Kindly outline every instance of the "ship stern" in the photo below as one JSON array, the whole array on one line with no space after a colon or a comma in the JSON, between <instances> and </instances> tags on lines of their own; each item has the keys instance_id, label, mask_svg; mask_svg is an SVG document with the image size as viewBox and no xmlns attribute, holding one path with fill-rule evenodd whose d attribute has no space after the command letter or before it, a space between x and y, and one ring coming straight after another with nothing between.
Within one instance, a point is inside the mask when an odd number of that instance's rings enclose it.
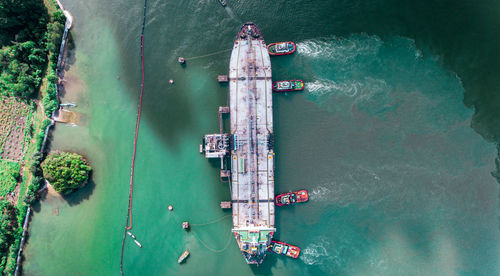
<instances>
[{"instance_id":1,"label":"ship stern","mask_svg":"<svg viewBox=\"0 0 500 276\"><path fill-rule=\"evenodd\" d=\"M275 229L264 229L256 230L258 229L246 230L241 229L239 230L233 230L236 239L238 244L247 264L256 264L258 265L262 263L266 255L268 249L271 243L272 237L274 233Z\"/></svg>"}]
</instances>

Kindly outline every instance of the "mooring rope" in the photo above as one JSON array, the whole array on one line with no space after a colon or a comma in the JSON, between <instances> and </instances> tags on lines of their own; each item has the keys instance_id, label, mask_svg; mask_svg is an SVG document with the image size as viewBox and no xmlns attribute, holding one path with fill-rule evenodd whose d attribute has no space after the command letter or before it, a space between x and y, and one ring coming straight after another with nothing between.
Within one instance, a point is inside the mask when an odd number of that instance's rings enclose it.
<instances>
[{"instance_id":1,"label":"mooring rope","mask_svg":"<svg viewBox=\"0 0 500 276\"><path fill-rule=\"evenodd\" d=\"M231 240L232 232L231 232L225 245L222 249L215 249L210 246L203 241L198 235L194 229L191 229L191 231L197 240L206 248L210 251L211 251L215 253L220 253L224 251L228 248L229 245ZM228 214L217 219L210 221L206 223L196 224L190 224L190 226L204 226L216 223L222 220L227 217L231 216L231 214ZM181 224L181 220L172 212L172 214L177 224Z\"/></svg>"},{"instance_id":2,"label":"mooring rope","mask_svg":"<svg viewBox=\"0 0 500 276\"><path fill-rule=\"evenodd\" d=\"M219 54L226 52L228 52L232 50L232 48L228 49L219 51L204 55L192 57L186 58L184 58L185 61L198 59L207 57Z\"/></svg>"},{"instance_id":3,"label":"mooring rope","mask_svg":"<svg viewBox=\"0 0 500 276\"><path fill-rule=\"evenodd\" d=\"M230 232L229 236L225 245L222 249L216 249L212 248L209 246L204 242L199 237L194 230L192 230L193 234L198 241L206 248L214 253L221 253L225 251L228 247L230 243L232 234L232 232Z\"/></svg>"},{"instance_id":4,"label":"mooring rope","mask_svg":"<svg viewBox=\"0 0 500 276\"><path fill-rule=\"evenodd\" d=\"M216 223L222 220L227 217L232 216L232 214L228 214L212 221L207 222L207 223L195 224L191 224L189 225L196 226L204 226Z\"/></svg>"},{"instance_id":5,"label":"mooring rope","mask_svg":"<svg viewBox=\"0 0 500 276\"><path fill-rule=\"evenodd\" d=\"M121 250L120 267L120 272L123 276L123 263L124 249L126 236L126 232L132 228L132 205L133 191L134 169L138 136L139 127L141 114L142 101L144 89L144 56L143 52L144 48L144 35L146 20L146 14L147 0L145 0L144 3L143 15L143 19L141 33L141 69L142 77L140 93L137 112L136 124L134 140L133 152L131 166L130 182L128 210L127 215L123 237Z\"/></svg>"}]
</instances>

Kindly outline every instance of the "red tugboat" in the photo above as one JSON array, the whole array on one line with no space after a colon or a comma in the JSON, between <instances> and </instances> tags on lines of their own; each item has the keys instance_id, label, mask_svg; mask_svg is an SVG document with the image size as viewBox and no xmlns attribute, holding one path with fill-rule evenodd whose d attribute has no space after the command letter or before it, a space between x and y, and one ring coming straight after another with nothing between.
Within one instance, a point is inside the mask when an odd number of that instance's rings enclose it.
<instances>
[{"instance_id":1,"label":"red tugboat","mask_svg":"<svg viewBox=\"0 0 500 276\"><path fill-rule=\"evenodd\" d=\"M280 42L278 43L272 43L267 46L269 55L285 55L294 53L296 49L295 43L291 42Z\"/></svg>"},{"instance_id":2,"label":"red tugboat","mask_svg":"<svg viewBox=\"0 0 500 276\"><path fill-rule=\"evenodd\" d=\"M272 90L277 92L296 91L302 91L304 88L304 84L302 80L285 80L283 81L279 81L273 82L272 89Z\"/></svg>"},{"instance_id":3,"label":"red tugboat","mask_svg":"<svg viewBox=\"0 0 500 276\"><path fill-rule=\"evenodd\" d=\"M291 192L277 195L275 199L275 203L277 206L290 205L296 203L307 202L308 200L308 194L307 190L298 190L300 191Z\"/></svg>"},{"instance_id":4,"label":"red tugboat","mask_svg":"<svg viewBox=\"0 0 500 276\"><path fill-rule=\"evenodd\" d=\"M284 255L293 258L297 259L300 253L300 248L296 246L290 245L282 242L276 241L271 241L271 245L269 246L269 250L277 254Z\"/></svg>"}]
</instances>

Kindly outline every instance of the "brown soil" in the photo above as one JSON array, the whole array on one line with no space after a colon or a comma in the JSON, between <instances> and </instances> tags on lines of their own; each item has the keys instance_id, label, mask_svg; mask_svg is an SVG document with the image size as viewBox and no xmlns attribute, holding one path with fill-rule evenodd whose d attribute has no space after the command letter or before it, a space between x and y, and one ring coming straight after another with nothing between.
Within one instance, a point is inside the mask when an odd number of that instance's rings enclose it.
<instances>
[{"instance_id":1,"label":"brown soil","mask_svg":"<svg viewBox=\"0 0 500 276\"><path fill-rule=\"evenodd\" d=\"M10 98L2 97L0 99L0 145L3 150L1 156L2 159L6 159L18 162L22 160L24 148L23 144L24 136L24 130L26 126L26 122L29 106L22 102L18 102L14 99Z\"/></svg>"}]
</instances>

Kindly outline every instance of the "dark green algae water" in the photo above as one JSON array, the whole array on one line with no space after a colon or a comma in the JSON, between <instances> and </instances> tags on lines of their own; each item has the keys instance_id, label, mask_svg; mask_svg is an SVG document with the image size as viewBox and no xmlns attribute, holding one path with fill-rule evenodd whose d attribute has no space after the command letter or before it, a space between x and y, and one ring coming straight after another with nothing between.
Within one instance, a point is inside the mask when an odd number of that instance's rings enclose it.
<instances>
[{"instance_id":1,"label":"dark green algae water","mask_svg":"<svg viewBox=\"0 0 500 276\"><path fill-rule=\"evenodd\" d=\"M146 79L142 121L137 151L134 200L134 233L144 246L140 249L127 239L124 261L125 275L232 275L237 274L340 275L498 275L500 270L499 185L491 173L495 171L496 146L500 141L500 52L500 2L490 1L228 1L229 9L224 10L214 1L150 1L148 5L145 40ZM25 251L24 275L118 275L122 234L128 202L128 183L137 100L140 86L139 40L143 3L139 1L65 1L64 5L75 17L67 90L64 100L77 103L81 118L79 126L57 125L51 149L75 150L88 156L94 168L93 183L67 198L49 194L36 206ZM297 42L297 54L273 59L273 79L302 78L307 83L304 93L275 95L276 192L307 188L311 193L310 203L277 210L277 238L302 247L301 258L295 260L269 255L262 267L247 266L230 234L231 222L229 217L205 226L195 226L189 235L183 232L176 218L196 224L212 221L229 214L220 210L219 201L230 198L228 186L219 182L217 163L208 162L198 154L199 137L217 129L217 107L226 103L227 88L215 82L216 75L227 71L230 53L189 61L185 69L176 64L176 56L192 57L231 48L236 32L244 21L257 22L267 42L290 40ZM192 251L187 263L181 266L175 262L185 247ZM175 206L175 217L165 209L170 204Z\"/></svg>"}]
</instances>

